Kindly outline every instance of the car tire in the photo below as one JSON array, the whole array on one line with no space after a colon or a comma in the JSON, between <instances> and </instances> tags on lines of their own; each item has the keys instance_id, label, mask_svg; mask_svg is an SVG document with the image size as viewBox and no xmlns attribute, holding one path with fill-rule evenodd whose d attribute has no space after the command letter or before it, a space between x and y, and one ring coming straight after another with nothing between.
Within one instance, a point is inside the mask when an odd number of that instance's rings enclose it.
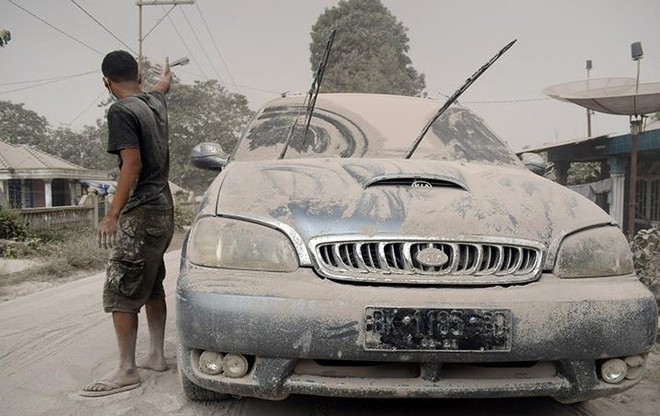
<instances>
[{"instance_id":1,"label":"car tire","mask_svg":"<svg viewBox=\"0 0 660 416\"><path fill-rule=\"evenodd\" d=\"M190 400L195 401L215 401L226 400L232 397L228 394L224 394L214 391L203 388L197 385L192 382L184 375L182 371L179 371L182 385L185 396Z\"/></svg>"}]
</instances>

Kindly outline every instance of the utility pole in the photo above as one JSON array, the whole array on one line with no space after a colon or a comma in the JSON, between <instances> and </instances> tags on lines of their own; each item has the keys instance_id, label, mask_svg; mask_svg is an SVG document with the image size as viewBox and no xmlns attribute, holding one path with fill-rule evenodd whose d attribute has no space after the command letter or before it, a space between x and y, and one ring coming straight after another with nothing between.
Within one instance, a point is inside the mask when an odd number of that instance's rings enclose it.
<instances>
[{"instance_id":1,"label":"utility pole","mask_svg":"<svg viewBox=\"0 0 660 416\"><path fill-rule=\"evenodd\" d=\"M191 5L195 3L195 0L150 0L146 1L142 0L137 0L136 4L138 7L138 17L139 21L138 26L138 55L139 73L142 74L143 64L142 62L143 58L142 47L143 41L146 36L143 38L142 11L143 13L142 6L169 5L175 6L180 5Z\"/></svg>"},{"instance_id":2,"label":"utility pole","mask_svg":"<svg viewBox=\"0 0 660 416\"><path fill-rule=\"evenodd\" d=\"M592 112L591 108L586 110L587 118L587 137L592 137L591 118ZM588 60L586 61L587 83L587 90L589 90L590 71L592 68L592 60Z\"/></svg>"}]
</instances>

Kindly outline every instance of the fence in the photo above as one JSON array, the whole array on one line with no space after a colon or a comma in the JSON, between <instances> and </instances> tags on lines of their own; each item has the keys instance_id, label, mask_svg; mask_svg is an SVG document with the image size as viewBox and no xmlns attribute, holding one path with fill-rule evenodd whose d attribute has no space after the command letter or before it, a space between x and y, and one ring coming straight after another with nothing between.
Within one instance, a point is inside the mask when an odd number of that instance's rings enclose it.
<instances>
[{"instance_id":1,"label":"fence","mask_svg":"<svg viewBox=\"0 0 660 416\"><path fill-rule=\"evenodd\" d=\"M31 230L62 229L93 227L99 222L95 219L95 215L98 211L94 209L94 206L87 205L85 206L69 206L42 208L30 208L18 210L19 214L23 217Z\"/></svg>"},{"instance_id":2,"label":"fence","mask_svg":"<svg viewBox=\"0 0 660 416\"><path fill-rule=\"evenodd\" d=\"M27 223L29 229L34 231L50 229L70 229L90 227L96 228L103 217L107 208L105 202L92 197L91 204L75 206L66 206L42 208L28 208L17 210L17 211ZM195 202L179 202L177 205L189 211L192 219L197 211L199 203ZM96 202L97 208L93 207Z\"/></svg>"}]
</instances>

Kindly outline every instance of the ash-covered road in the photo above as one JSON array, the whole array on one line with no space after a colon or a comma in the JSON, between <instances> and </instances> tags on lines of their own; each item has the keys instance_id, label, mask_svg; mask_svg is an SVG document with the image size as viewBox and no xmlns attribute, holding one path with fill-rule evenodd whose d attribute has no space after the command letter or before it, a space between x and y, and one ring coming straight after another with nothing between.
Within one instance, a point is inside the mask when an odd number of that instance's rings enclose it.
<instances>
[{"instance_id":1,"label":"ash-covered road","mask_svg":"<svg viewBox=\"0 0 660 416\"><path fill-rule=\"evenodd\" d=\"M142 384L138 389L102 398L93 399L79 397L77 391L81 386L109 371L115 361L116 347L110 316L103 313L100 302L103 274L96 275L46 291L0 304L0 415L182 415L260 416L299 415L311 416L358 415L400 416L451 415L554 415L656 415L660 404L660 365L657 348L650 360L650 369L641 384L628 392L611 398L595 400L580 406L564 406L547 399L469 400L373 400L333 399L297 396L280 402L245 399L214 403L195 403L186 401L179 384L176 366L176 332L174 322L174 289L180 251L167 253L166 261L169 273L165 283L170 311L166 339L166 353L171 369L163 373L141 371ZM138 357L147 347L146 319L142 314L138 342Z\"/></svg>"}]
</instances>

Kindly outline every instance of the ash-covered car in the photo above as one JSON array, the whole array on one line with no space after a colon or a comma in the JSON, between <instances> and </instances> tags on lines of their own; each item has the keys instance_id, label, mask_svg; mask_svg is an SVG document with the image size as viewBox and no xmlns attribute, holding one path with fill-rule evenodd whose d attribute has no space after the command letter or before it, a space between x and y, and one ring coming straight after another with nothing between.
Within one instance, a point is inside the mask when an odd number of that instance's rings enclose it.
<instances>
[{"instance_id":1,"label":"ash-covered car","mask_svg":"<svg viewBox=\"0 0 660 416\"><path fill-rule=\"evenodd\" d=\"M526 169L517 157L469 110L455 106L433 123L428 123L442 103L429 99L367 94L319 94L307 127L304 97L277 98L260 109L230 156L209 142L196 148L193 159L198 166L221 171L207 192L184 248L177 290L177 319L180 344L179 363L184 390L190 399L216 399L239 395L281 400L291 394L351 397L466 398L550 396L562 402L575 402L624 391L639 382L656 336L657 308L653 297L635 274L627 240L609 215L585 198ZM425 124L430 127L417 146L410 148Z\"/></svg>"}]
</instances>

